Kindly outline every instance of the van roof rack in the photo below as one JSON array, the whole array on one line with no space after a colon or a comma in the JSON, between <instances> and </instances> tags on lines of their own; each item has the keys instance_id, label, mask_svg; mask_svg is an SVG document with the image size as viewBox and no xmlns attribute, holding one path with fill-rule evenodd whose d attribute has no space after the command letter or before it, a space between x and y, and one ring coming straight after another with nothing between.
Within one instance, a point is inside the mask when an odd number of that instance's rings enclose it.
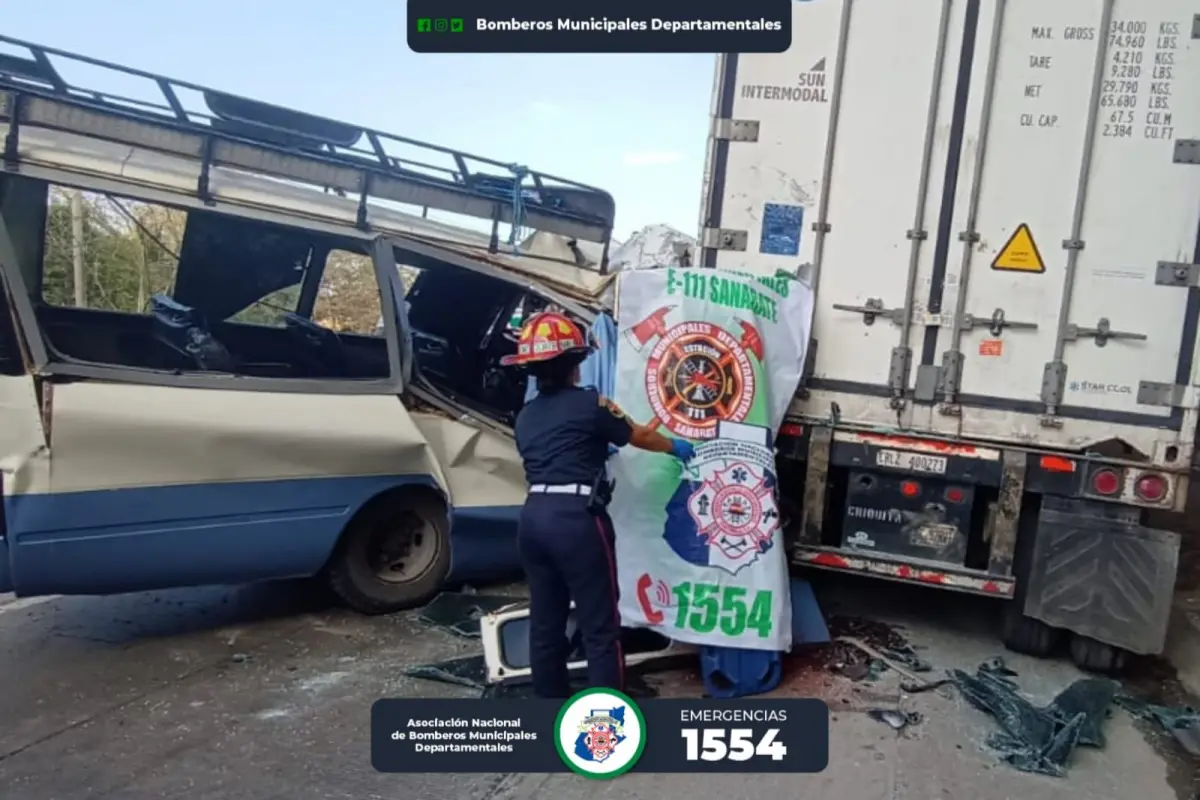
<instances>
[{"instance_id":1,"label":"van roof rack","mask_svg":"<svg viewBox=\"0 0 1200 800\"><path fill-rule=\"evenodd\" d=\"M209 172L215 165L299 183L359 199L358 226L368 230L367 200L384 200L492 221L492 250L496 248L499 223L602 244L607 255L615 213L614 198L600 189L458 150L300 112L108 62L0 35L0 120L9 123L3 154L5 168L18 169L21 126L68 132L201 162L195 196L207 202ZM59 58L100 69L111 87L128 86L132 77L157 88L157 98L146 100L69 84L54 64ZM398 145L425 159L444 158L447 167L393 155ZM184 97L205 109L185 107ZM13 55L12 49L24 49L28 55Z\"/></svg>"}]
</instances>

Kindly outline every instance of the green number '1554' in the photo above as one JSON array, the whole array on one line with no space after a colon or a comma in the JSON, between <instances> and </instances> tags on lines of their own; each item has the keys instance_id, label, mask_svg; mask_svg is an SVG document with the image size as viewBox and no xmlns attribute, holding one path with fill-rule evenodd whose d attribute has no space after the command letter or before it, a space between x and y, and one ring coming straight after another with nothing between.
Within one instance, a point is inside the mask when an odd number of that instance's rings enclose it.
<instances>
[{"instance_id":1,"label":"green number '1554'","mask_svg":"<svg viewBox=\"0 0 1200 800\"><path fill-rule=\"evenodd\" d=\"M703 634L712 633L719 627L721 633L733 637L741 635L747 630L755 631L761 639L769 637L773 628L772 613L772 591L762 590L755 593L752 603L747 603L748 589L734 586L721 587L715 584L684 582L672 588L677 602L677 612L675 627L687 629Z\"/></svg>"}]
</instances>

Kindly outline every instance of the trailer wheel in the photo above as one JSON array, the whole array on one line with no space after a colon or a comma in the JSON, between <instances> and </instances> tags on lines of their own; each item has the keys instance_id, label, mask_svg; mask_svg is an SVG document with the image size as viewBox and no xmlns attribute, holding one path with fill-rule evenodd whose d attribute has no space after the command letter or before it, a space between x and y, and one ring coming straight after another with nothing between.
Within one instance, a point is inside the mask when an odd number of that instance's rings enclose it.
<instances>
[{"instance_id":1,"label":"trailer wheel","mask_svg":"<svg viewBox=\"0 0 1200 800\"><path fill-rule=\"evenodd\" d=\"M1017 582L1015 596L1007 604L1003 612L1002 641L1006 648L1012 651L1041 658L1051 655L1060 643L1063 631L1024 614L1025 603L1040 510L1039 498L1026 495L1021 507L1012 572Z\"/></svg>"},{"instance_id":2,"label":"trailer wheel","mask_svg":"<svg viewBox=\"0 0 1200 800\"><path fill-rule=\"evenodd\" d=\"M1016 601L1011 601L1004 613L1002 640L1006 648L1015 652L1038 657L1046 657L1053 653L1061 638L1061 631L1048 625L1040 620L1024 615Z\"/></svg>"},{"instance_id":3,"label":"trailer wheel","mask_svg":"<svg viewBox=\"0 0 1200 800\"><path fill-rule=\"evenodd\" d=\"M331 589L345 605L362 614L373 615L392 613L421 606L439 591L449 572L450 564L449 528L445 505L433 491L404 489L377 497L364 506L347 527L329 564L327 575Z\"/></svg>"},{"instance_id":4,"label":"trailer wheel","mask_svg":"<svg viewBox=\"0 0 1200 800\"><path fill-rule=\"evenodd\" d=\"M1105 674L1115 674L1121 672L1126 665L1128 657L1128 651L1079 634L1073 634L1070 643L1069 648L1072 659L1079 668L1087 671Z\"/></svg>"}]
</instances>

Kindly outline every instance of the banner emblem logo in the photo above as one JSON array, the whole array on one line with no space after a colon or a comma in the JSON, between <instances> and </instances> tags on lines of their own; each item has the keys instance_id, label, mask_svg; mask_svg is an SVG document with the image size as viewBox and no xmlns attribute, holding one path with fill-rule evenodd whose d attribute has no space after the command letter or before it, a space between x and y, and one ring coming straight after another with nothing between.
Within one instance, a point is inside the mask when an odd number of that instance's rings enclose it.
<instances>
[{"instance_id":1,"label":"banner emblem logo","mask_svg":"<svg viewBox=\"0 0 1200 800\"><path fill-rule=\"evenodd\" d=\"M693 321L679 324L663 331L647 358L645 376L647 396L657 418L675 435L690 439L715 439L717 422L724 421L739 422L745 420L753 404L756 390L755 374L748 349L757 339L757 331L747 330L741 339L711 323Z\"/></svg>"}]
</instances>

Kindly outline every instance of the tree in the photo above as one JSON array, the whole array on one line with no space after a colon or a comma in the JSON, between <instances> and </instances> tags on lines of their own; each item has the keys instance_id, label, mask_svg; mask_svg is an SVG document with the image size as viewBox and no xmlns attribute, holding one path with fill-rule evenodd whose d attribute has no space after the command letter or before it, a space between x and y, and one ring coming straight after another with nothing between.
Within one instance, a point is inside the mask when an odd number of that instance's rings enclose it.
<instances>
[{"instance_id":1,"label":"tree","mask_svg":"<svg viewBox=\"0 0 1200 800\"><path fill-rule=\"evenodd\" d=\"M87 280L86 292L89 308L128 312L144 312L149 297L156 293L169 293L173 286L186 218L185 212L147 204L129 203L89 194L82 196L84 273ZM72 262L72 225L69 195L55 188L51 194L48 212L41 293L47 303L60 306L74 306L74 276Z\"/></svg>"},{"instance_id":2,"label":"tree","mask_svg":"<svg viewBox=\"0 0 1200 800\"><path fill-rule=\"evenodd\" d=\"M153 294L172 294L187 223L187 211L89 193L82 194L84 270L88 308L129 313L144 313ZM371 257L335 249L327 259L314 310L314 321L331 329L363 334L375 333L381 316L380 298ZM74 306L73 239L69 192L52 188L49 202L41 294L46 303L67 307ZM234 321L279 326L285 313L296 311L302 287L295 284L272 293L230 317ZM401 267L401 275L407 289L416 275L413 269Z\"/></svg>"},{"instance_id":3,"label":"tree","mask_svg":"<svg viewBox=\"0 0 1200 800\"><path fill-rule=\"evenodd\" d=\"M380 296L372 259L368 256L339 250L330 252L314 306L313 317L315 322L329 329L367 335L374 333L381 315Z\"/></svg>"}]
</instances>

